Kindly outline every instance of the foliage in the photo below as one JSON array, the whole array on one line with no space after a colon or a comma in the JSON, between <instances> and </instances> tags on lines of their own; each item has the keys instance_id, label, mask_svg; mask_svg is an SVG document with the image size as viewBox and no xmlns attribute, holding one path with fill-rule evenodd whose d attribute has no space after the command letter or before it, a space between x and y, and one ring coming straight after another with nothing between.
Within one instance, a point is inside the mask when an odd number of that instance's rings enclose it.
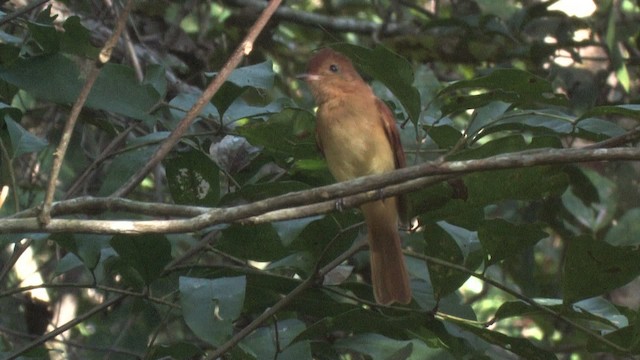
<instances>
[{"instance_id":1,"label":"foliage","mask_svg":"<svg viewBox=\"0 0 640 360\"><path fill-rule=\"evenodd\" d=\"M73 220L122 220L108 232L12 233L3 230L3 221L26 216L41 204L64 123L99 52L102 24L93 20L99 10L84 2L65 1L76 15L61 19L48 8L10 22L0 32L0 185L10 190L0 210L0 242L7 250L0 259L0 351L2 357L103 358L186 359L208 357L240 336L223 355L235 359L426 359L519 357L529 359L590 358L604 354L640 356L638 297L640 218L637 163L624 162L521 166L464 173L408 193L417 226L402 235L415 299L407 306L380 307L373 302L366 252L353 253L352 245L365 237L358 210L319 212L300 218L294 206L282 219L247 217L190 232L127 234L121 230L138 220L176 220L162 204L179 204L184 217L197 216L203 208L235 209L255 205L254 215L263 215L259 201L334 183L315 145L313 103L304 85L296 78L313 49L329 45L349 56L396 115L409 164L479 160L496 156L513 157L587 145L600 148L636 144L639 114L637 69L640 8L632 1L600 2L592 17L574 17L553 8L555 1L415 1L350 2L299 2L273 18L242 66L235 70L162 163L126 198L149 205L133 211L109 203L105 208L85 207L54 218ZM102 67L74 131L56 187L55 200L111 195L150 159L218 72L259 12L260 2L227 1L217 2L139 2L134 12L134 50L144 66L135 66L120 47L114 60ZM41 283L28 289L17 258L34 264ZM75 318L78 322L58 341L47 342L51 329ZM241 335L253 320L260 326ZM349 260L333 262L347 251ZM63 309L74 314L62 321Z\"/></svg>"}]
</instances>

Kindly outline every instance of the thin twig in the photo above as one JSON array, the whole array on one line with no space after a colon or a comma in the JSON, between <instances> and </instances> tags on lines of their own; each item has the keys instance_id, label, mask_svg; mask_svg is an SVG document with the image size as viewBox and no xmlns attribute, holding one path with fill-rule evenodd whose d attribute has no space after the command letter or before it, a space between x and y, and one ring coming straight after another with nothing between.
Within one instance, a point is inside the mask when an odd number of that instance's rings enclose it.
<instances>
[{"instance_id":1,"label":"thin twig","mask_svg":"<svg viewBox=\"0 0 640 360\"><path fill-rule=\"evenodd\" d=\"M78 316L52 331L43 335L21 348L10 354L5 360L12 360L17 358L28 351L37 347L64 332L111 306L112 306L125 299L129 295L119 295L109 300Z\"/></svg>"},{"instance_id":2,"label":"thin twig","mask_svg":"<svg viewBox=\"0 0 640 360\"><path fill-rule=\"evenodd\" d=\"M1 26L10 21L16 18L21 16L26 13L40 6L49 1L50 0L39 0L31 3L19 9L12 13L5 16L0 19L0 26Z\"/></svg>"},{"instance_id":3,"label":"thin twig","mask_svg":"<svg viewBox=\"0 0 640 360\"><path fill-rule=\"evenodd\" d=\"M539 304L533 300L523 295L494 280L483 275L470 270L464 266L453 263L434 257L410 251L404 251L404 253L410 256L427 261L427 262L443 266L469 275L497 288L526 303L532 307L555 318L560 319L581 332L610 347L622 352L628 352L629 349L624 348L617 344L596 333L584 326L553 310L548 307Z\"/></svg>"},{"instance_id":4,"label":"thin twig","mask_svg":"<svg viewBox=\"0 0 640 360\"><path fill-rule=\"evenodd\" d=\"M55 194L58 178L73 131L75 124L97 78L103 65L109 61L112 52L126 24L127 19L134 0L129 0L119 17L112 35L108 40L102 49L96 62L89 71L85 82L72 108L64 129L59 145L53 155L53 163L41 212L38 218L41 224L47 224L51 221L50 210Z\"/></svg>"},{"instance_id":5,"label":"thin twig","mask_svg":"<svg viewBox=\"0 0 640 360\"><path fill-rule=\"evenodd\" d=\"M208 359L217 359L240 342L243 339L250 334L295 299L299 294L313 286L329 272L344 261L363 248L365 242L358 242L338 257L301 283L289 293L275 304L234 335L230 340L223 344L205 358Z\"/></svg>"},{"instance_id":6,"label":"thin twig","mask_svg":"<svg viewBox=\"0 0 640 360\"><path fill-rule=\"evenodd\" d=\"M251 53L255 39L260 34L275 11L280 4L282 0L272 0L251 28L246 36L217 75L212 81L192 107L167 138L156 150L147 163L116 191L110 197L121 197L127 194L135 188L144 178L171 150L178 142L202 110L209 102L230 75L233 70L238 66L243 58Z\"/></svg>"}]
</instances>

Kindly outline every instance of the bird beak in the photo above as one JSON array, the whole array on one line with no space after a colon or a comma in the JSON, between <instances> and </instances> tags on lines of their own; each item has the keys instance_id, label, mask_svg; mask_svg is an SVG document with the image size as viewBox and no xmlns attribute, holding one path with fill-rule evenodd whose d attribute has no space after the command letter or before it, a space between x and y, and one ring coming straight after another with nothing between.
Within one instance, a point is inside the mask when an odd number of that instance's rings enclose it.
<instances>
[{"instance_id":1,"label":"bird beak","mask_svg":"<svg viewBox=\"0 0 640 360\"><path fill-rule=\"evenodd\" d=\"M298 74L296 77L296 78L301 79L308 81L315 81L320 80L321 76L316 74L302 73L304 74Z\"/></svg>"}]
</instances>

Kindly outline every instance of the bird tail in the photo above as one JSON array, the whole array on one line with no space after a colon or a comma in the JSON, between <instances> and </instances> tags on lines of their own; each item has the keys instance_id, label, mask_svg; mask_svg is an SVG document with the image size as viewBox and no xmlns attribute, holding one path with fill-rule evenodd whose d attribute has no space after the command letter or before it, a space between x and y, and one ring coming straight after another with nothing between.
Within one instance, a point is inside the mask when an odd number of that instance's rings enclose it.
<instances>
[{"instance_id":1,"label":"bird tail","mask_svg":"<svg viewBox=\"0 0 640 360\"><path fill-rule=\"evenodd\" d=\"M384 200L364 204L362 208L369 233L370 257L372 282L376 302L386 305L396 302L408 305L412 298L407 269L402 251L400 238L397 227L398 215L395 198L389 198Z\"/></svg>"}]
</instances>

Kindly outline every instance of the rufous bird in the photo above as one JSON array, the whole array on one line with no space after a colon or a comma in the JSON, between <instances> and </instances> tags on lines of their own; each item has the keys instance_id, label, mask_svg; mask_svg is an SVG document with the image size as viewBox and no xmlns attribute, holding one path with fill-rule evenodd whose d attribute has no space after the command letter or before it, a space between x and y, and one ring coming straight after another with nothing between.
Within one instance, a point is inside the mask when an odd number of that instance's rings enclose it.
<instances>
[{"instance_id":1,"label":"rufous bird","mask_svg":"<svg viewBox=\"0 0 640 360\"><path fill-rule=\"evenodd\" d=\"M344 181L363 176L388 172L405 166L406 161L398 130L392 113L383 101L376 97L372 90L357 72L352 63L347 57L329 48L325 48L314 55L309 61L306 74L301 76L309 85L317 106L317 117L316 140L319 148L325 157L329 170L337 181ZM387 305L396 302L408 305L412 298L408 274L402 251L398 229L399 215L403 201L396 197L389 197L385 199L366 203L361 206L367 227L370 252L371 277L376 303Z\"/></svg>"}]
</instances>

